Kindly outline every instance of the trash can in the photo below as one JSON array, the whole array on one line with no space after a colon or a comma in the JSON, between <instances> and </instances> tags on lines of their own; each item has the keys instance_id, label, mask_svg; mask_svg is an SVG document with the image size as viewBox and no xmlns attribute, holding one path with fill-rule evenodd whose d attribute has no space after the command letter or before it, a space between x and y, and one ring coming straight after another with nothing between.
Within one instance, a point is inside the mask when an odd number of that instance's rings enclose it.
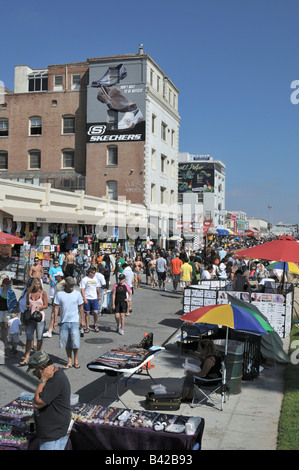
<instances>
[{"instance_id":1,"label":"trash can","mask_svg":"<svg viewBox=\"0 0 299 470\"><path fill-rule=\"evenodd\" d=\"M228 394L237 394L241 393L242 378L243 372L243 362L244 344L241 342L232 340L228 340L228 347L226 359L226 381L228 388ZM224 357L225 351L225 339L218 339L213 341L216 348Z\"/></svg>"},{"instance_id":2,"label":"trash can","mask_svg":"<svg viewBox=\"0 0 299 470\"><path fill-rule=\"evenodd\" d=\"M243 380L252 380L256 379L259 375L260 366L261 362L261 351L260 353L261 345L261 336L243 332L238 332L234 330L230 332L232 340L240 341L244 343L243 366Z\"/></svg>"}]
</instances>

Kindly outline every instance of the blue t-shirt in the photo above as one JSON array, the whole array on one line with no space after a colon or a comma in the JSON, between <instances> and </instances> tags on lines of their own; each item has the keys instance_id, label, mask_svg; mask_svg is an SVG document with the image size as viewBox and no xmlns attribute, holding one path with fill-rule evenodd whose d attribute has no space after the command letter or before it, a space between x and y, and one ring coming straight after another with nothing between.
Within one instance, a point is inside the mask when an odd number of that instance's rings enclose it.
<instances>
[{"instance_id":1,"label":"blue t-shirt","mask_svg":"<svg viewBox=\"0 0 299 470\"><path fill-rule=\"evenodd\" d=\"M59 305L60 309L61 321L62 323L67 322L72 322L79 323L79 316L78 307L84 303L82 295L79 291L75 290L69 293L64 291L60 291L55 295L54 302L55 305Z\"/></svg>"},{"instance_id":2,"label":"blue t-shirt","mask_svg":"<svg viewBox=\"0 0 299 470\"><path fill-rule=\"evenodd\" d=\"M49 269L49 275L52 275L53 279L55 279L55 275L56 273L61 271L61 267L60 266L56 268L54 266ZM57 282L53 282L50 278L50 286L53 287L55 286Z\"/></svg>"}]
</instances>

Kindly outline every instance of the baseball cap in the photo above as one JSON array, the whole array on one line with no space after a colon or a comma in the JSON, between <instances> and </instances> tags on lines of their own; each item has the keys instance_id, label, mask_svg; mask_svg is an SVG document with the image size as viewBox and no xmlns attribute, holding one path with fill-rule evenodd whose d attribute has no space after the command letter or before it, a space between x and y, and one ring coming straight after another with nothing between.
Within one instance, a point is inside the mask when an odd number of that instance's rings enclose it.
<instances>
[{"instance_id":1,"label":"baseball cap","mask_svg":"<svg viewBox=\"0 0 299 470\"><path fill-rule=\"evenodd\" d=\"M119 280L122 280L126 278L127 277L123 274L120 274L118 277Z\"/></svg>"},{"instance_id":2,"label":"baseball cap","mask_svg":"<svg viewBox=\"0 0 299 470\"><path fill-rule=\"evenodd\" d=\"M55 275L55 277L58 276L64 277L64 275L62 271L58 271Z\"/></svg>"},{"instance_id":3,"label":"baseball cap","mask_svg":"<svg viewBox=\"0 0 299 470\"><path fill-rule=\"evenodd\" d=\"M73 286L75 285L75 281L73 277L69 276L65 278L66 285L67 283L69 286Z\"/></svg>"},{"instance_id":4,"label":"baseball cap","mask_svg":"<svg viewBox=\"0 0 299 470\"><path fill-rule=\"evenodd\" d=\"M28 363L28 367L27 372L31 372L32 373L38 368L48 363L50 359L49 355L44 351L37 351L29 358Z\"/></svg>"}]
</instances>

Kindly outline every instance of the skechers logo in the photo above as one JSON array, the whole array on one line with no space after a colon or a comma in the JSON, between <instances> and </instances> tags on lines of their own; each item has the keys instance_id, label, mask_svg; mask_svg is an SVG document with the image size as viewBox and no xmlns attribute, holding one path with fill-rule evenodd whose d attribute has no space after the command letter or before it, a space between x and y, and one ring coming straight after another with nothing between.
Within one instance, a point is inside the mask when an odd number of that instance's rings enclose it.
<instances>
[{"instance_id":1,"label":"skechers logo","mask_svg":"<svg viewBox=\"0 0 299 470\"><path fill-rule=\"evenodd\" d=\"M95 126L91 126L88 131L88 135L102 135L104 134L106 130L106 126L104 125L93 125Z\"/></svg>"}]
</instances>

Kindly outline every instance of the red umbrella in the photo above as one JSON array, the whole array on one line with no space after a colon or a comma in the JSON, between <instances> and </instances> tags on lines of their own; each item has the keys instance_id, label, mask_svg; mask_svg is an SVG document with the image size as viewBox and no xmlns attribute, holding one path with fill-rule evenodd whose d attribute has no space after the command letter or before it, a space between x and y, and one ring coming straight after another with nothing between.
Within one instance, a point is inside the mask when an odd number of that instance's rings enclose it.
<instances>
[{"instance_id":1,"label":"red umbrella","mask_svg":"<svg viewBox=\"0 0 299 470\"><path fill-rule=\"evenodd\" d=\"M0 244L8 244L6 245L15 244L23 244L23 239L20 238L10 234L4 232L0 232Z\"/></svg>"},{"instance_id":2,"label":"red umbrella","mask_svg":"<svg viewBox=\"0 0 299 470\"><path fill-rule=\"evenodd\" d=\"M270 260L273 261L291 262L298 263L299 261L299 242L285 238L279 237L278 239L268 242L246 249L235 252L234 257L239 259L241 258Z\"/></svg>"}]
</instances>

